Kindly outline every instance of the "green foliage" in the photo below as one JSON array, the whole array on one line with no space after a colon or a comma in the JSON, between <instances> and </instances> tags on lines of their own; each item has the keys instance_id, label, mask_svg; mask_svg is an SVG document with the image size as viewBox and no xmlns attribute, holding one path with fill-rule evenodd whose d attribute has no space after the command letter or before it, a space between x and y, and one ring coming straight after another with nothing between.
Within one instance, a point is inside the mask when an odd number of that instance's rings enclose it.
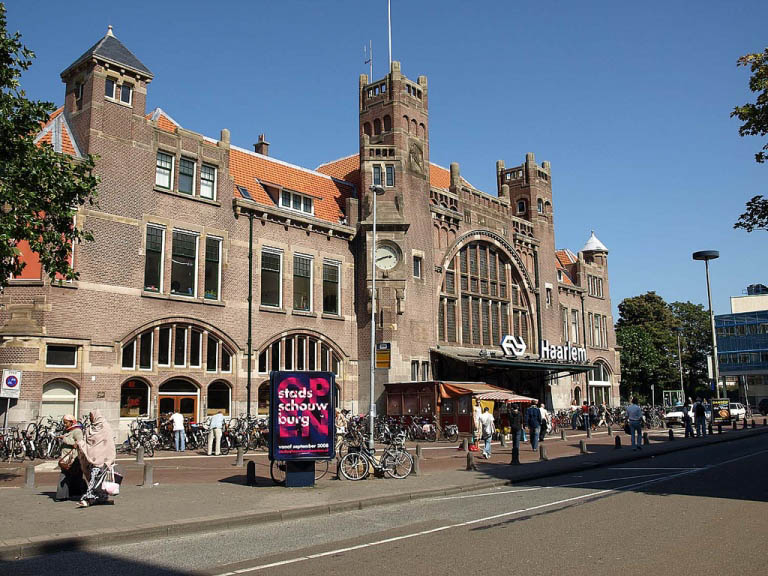
<instances>
[{"instance_id":1,"label":"green foliage","mask_svg":"<svg viewBox=\"0 0 768 576\"><path fill-rule=\"evenodd\" d=\"M23 268L17 246L20 241L26 241L39 256L44 269L53 281L57 275L67 279L74 279L78 277L69 265L72 243L92 239L88 232L77 229L72 222L79 206L94 203L97 179L93 174L94 158L76 159L56 152L48 145L37 146L33 139L55 108L52 103L28 100L20 86L21 73L30 67L35 53L22 45L20 33L8 34L5 5L0 2L0 288L6 287L10 274L19 274Z\"/></svg>"},{"instance_id":2,"label":"green foliage","mask_svg":"<svg viewBox=\"0 0 768 576\"><path fill-rule=\"evenodd\" d=\"M740 57L737 62L738 66L748 66L752 74L749 83L750 90L757 94L755 102L735 107L731 113L731 117L737 117L742 123L739 129L740 136L768 136L768 47L761 53L752 53ZM752 198L746 205L747 210L740 216L733 228L743 228L748 232L755 230L768 230L768 199L760 195ZM768 158L768 142L755 155L755 160L759 163L764 163Z\"/></svg>"},{"instance_id":3,"label":"green foliage","mask_svg":"<svg viewBox=\"0 0 768 576\"><path fill-rule=\"evenodd\" d=\"M617 341L621 347L622 393L626 398L635 393L643 399L651 399L650 386L654 383L658 402L663 389L680 389L677 339L677 331L680 330L685 393L690 395L697 389L707 384L706 356L711 350L709 337L711 337L709 316L702 306L686 302L675 302L668 304L653 291L642 295L625 299L619 305L619 318L616 329Z\"/></svg>"}]
</instances>

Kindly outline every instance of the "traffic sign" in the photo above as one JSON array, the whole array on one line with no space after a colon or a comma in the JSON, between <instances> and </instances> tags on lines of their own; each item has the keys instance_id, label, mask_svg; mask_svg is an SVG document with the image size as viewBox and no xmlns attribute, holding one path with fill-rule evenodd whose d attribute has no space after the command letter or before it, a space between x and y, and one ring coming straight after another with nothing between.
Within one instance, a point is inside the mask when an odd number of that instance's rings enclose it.
<instances>
[{"instance_id":1,"label":"traffic sign","mask_svg":"<svg viewBox=\"0 0 768 576\"><path fill-rule=\"evenodd\" d=\"M22 379L22 372L15 370L3 370L2 381L2 385L0 388L0 397L7 398L19 398Z\"/></svg>"}]
</instances>

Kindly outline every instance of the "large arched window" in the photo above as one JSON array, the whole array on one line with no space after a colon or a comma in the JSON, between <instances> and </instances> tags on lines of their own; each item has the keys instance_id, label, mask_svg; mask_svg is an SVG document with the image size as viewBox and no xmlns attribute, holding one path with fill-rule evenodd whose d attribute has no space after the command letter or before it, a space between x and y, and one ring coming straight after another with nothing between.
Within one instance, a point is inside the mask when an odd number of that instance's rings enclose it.
<instances>
[{"instance_id":1,"label":"large arched window","mask_svg":"<svg viewBox=\"0 0 768 576\"><path fill-rule=\"evenodd\" d=\"M342 363L341 356L326 343L311 335L298 333L284 336L268 345L259 353L258 362L258 372L265 373L276 370L311 371L331 371L336 375L337 379L341 378L341 371Z\"/></svg>"},{"instance_id":2,"label":"large arched window","mask_svg":"<svg viewBox=\"0 0 768 576\"><path fill-rule=\"evenodd\" d=\"M228 384L223 381L217 381L212 383L208 386L207 393L206 414L210 416L222 411L225 416L231 415L231 390Z\"/></svg>"},{"instance_id":3,"label":"large arched window","mask_svg":"<svg viewBox=\"0 0 768 576\"><path fill-rule=\"evenodd\" d=\"M129 379L123 383L121 387L120 406L120 418L137 418L142 415L148 415L149 411L149 385L144 381L140 379Z\"/></svg>"},{"instance_id":4,"label":"large arched window","mask_svg":"<svg viewBox=\"0 0 768 576\"><path fill-rule=\"evenodd\" d=\"M78 399L78 389L71 383L61 380L55 380L43 385L42 402L40 417L49 416L58 419L67 414L71 414L77 417Z\"/></svg>"},{"instance_id":5,"label":"large arched window","mask_svg":"<svg viewBox=\"0 0 768 576\"><path fill-rule=\"evenodd\" d=\"M525 297L520 288L521 282L506 254L491 243L476 240L463 247L449 262L443 278L438 314L438 341L473 346L487 346L499 343L504 335L511 334L522 337L528 343L530 317Z\"/></svg>"},{"instance_id":6,"label":"large arched window","mask_svg":"<svg viewBox=\"0 0 768 576\"><path fill-rule=\"evenodd\" d=\"M590 401L600 404L604 402L610 404L611 377L609 369L607 365L601 361L594 362L594 368L588 373L590 397Z\"/></svg>"},{"instance_id":7,"label":"large arched window","mask_svg":"<svg viewBox=\"0 0 768 576\"><path fill-rule=\"evenodd\" d=\"M196 420L198 416L198 411L200 395L198 387L193 383L183 379L172 379L160 385L158 397L158 410L159 414L164 414L178 412L189 418Z\"/></svg>"}]
</instances>

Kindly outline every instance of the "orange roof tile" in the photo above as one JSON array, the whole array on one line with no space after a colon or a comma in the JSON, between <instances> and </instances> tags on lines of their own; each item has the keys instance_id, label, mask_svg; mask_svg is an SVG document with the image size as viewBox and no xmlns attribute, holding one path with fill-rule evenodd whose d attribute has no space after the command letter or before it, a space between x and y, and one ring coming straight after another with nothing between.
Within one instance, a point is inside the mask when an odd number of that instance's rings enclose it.
<instances>
[{"instance_id":1,"label":"orange roof tile","mask_svg":"<svg viewBox=\"0 0 768 576\"><path fill-rule=\"evenodd\" d=\"M35 138L36 144L45 143L50 145L56 150L68 155L75 156L81 156L77 148L69 126L64 115L62 115L63 110L63 106L52 112L47 121L41 124L41 130Z\"/></svg>"},{"instance_id":2,"label":"orange roof tile","mask_svg":"<svg viewBox=\"0 0 768 576\"><path fill-rule=\"evenodd\" d=\"M236 186L245 186L255 202L275 207L276 203L260 183L262 182L309 195L314 197L314 217L336 223L344 218L344 208L346 199L355 195L355 187L329 175L286 163L282 161L232 146L230 150L230 171ZM242 197L236 188L235 196Z\"/></svg>"},{"instance_id":3,"label":"orange roof tile","mask_svg":"<svg viewBox=\"0 0 768 576\"><path fill-rule=\"evenodd\" d=\"M158 107L147 115L146 118L157 123L157 127L162 130L171 133L175 133L180 126L175 120L168 115L165 111Z\"/></svg>"},{"instance_id":4,"label":"orange roof tile","mask_svg":"<svg viewBox=\"0 0 768 576\"><path fill-rule=\"evenodd\" d=\"M567 251L563 250L557 250L555 253L558 263L560 263L562 267L566 266L573 263L568 255Z\"/></svg>"}]
</instances>

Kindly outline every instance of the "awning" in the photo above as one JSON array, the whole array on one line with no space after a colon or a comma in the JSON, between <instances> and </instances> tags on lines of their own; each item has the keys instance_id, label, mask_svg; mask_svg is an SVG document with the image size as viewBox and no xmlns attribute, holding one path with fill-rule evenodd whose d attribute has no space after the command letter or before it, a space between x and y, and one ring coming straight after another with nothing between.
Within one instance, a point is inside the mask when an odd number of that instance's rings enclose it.
<instances>
[{"instance_id":1,"label":"awning","mask_svg":"<svg viewBox=\"0 0 768 576\"><path fill-rule=\"evenodd\" d=\"M509 403L530 403L534 401L534 398L518 395L512 392L500 391L496 391L494 392L489 392L476 395L476 398L483 400L491 400Z\"/></svg>"},{"instance_id":2,"label":"awning","mask_svg":"<svg viewBox=\"0 0 768 576\"><path fill-rule=\"evenodd\" d=\"M509 390L481 382L438 382L440 390L441 397L446 398L453 398L470 394L479 400L486 400L506 402L530 403L535 399L520 395Z\"/></svg>"},{"instance_id":3,"label":"awning","mask_svg":"<svg viewBox=\"0 0 768 576\"><path fill-rule=\"evenodd\" d=\"M432 351L455 360L479 367L485 367L497 369L504 368L515 370L543 371L549 373L565 373L572 374L588 372L594 369L594 365L562 362L541 361L535 358L514 359L501 356L481 356L479 350L473 349L446 347L432 348Z\"/></svg>"}]
</instances>

